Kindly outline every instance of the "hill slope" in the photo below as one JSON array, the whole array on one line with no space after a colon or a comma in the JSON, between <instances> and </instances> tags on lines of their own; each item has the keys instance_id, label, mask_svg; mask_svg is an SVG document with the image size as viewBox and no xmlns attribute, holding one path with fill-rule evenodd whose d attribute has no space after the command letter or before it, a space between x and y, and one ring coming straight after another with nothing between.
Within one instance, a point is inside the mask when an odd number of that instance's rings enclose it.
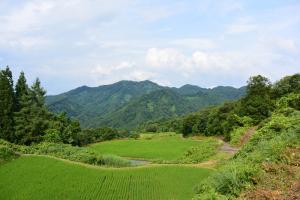
<instances>
[{"instance_id":1,"label":"hill slope","mask_svg":"<svg viewBox=\"0 0 300 200\"><path fill-rule=\"evenodd\" d=\"M177 88L164 87L150 81L135 82L133 81L121 81L114 84L96 87L94 88L84 86L59 95L49 96L45 99L50 110L56 112L64 111L71 117L78 118L84 127L95 127L105 125L120 128L133 128L140 124L149 120L168 118L192 112L207 106L221 103L227 100L231 100L239 98L245 94L245 87L238 89L231 87L218 87L211 89L201 88L197 86L187 85Z\"/></svg>"}]
</instances>

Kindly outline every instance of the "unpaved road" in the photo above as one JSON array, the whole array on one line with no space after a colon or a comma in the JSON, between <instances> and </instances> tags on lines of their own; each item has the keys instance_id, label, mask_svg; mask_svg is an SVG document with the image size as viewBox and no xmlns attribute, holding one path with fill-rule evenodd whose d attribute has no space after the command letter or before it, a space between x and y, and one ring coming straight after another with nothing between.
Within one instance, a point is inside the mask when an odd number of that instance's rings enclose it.
<instances>
[{"instance_id":1,"label":"unpaved road","mask_svg":"<svg viewBox=\"0 0 300 200\"><path fill-rule=\"evenodd\" d=\"M252 127L248 129L245 133L241 139L239 144L238 146L240 147L246 143L248 142L248 141L254 133L256 131L257 127ZM240 148L236 147L231 147L229 143L224 142L224 144L220 147L220 151L231 154L235 154Z\"/></svg>"}]
</instances>

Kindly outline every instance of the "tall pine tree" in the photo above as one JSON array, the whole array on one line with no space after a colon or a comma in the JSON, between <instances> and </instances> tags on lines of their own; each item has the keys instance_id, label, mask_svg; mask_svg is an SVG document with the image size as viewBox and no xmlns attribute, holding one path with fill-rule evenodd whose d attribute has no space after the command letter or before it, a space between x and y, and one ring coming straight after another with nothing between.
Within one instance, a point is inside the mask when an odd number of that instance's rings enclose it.
<instances>
[{"instance_id":1,"label":"tall pine tree","mask_svg":"<svg viewBox=\"0 0 300 200\"><path fill-rule=\"evenodd\" d=\"M13 83L12 74L8 66L7 66L5 70L1 70L0 73L0 138L2 138L9 141L13 141L14 139L14 118L13 118L15 106L15 99L14 94Z\"/></svg>"},{"instance_id":2,"label":"tall pine tree","mask_svg":"<svg viewBox=\"0 0 300 200\"><path fill-rule=\"evenodd\" d=\"M41 83L39 79L37 79L34 83L31 88L31 94L33 102L32 107L32 135L35 139L35 141L38 141L42 139L41 137L44 135L49 125L49 122L50 114L47 109L45 105L45 97L46 91L41 87Z\"/></svg>"},{"instance_id":3,"label":"tall pine tree","mask_svg":"<svg viewBox=\"0 0 300 200\"><path fill-rule=\"evenodd\" d=\"M47 110L44 103L46 91L42 88L39 79L37 79L30 89L27 86L27 92L24 92L20 98L21 99L19 102L20 110L15 114L16 128L16 135L17 139L16 142L20 144L24 144L28 145L32 143L41 141L46 129L47 129L49 124L48 119L50 115ZM26 84L24 88L22 89L26 88Z\"/></svg>"},{"instance_id":4,"label":"tall pine tree","mask_svg":"<svg viewBox=\"0 0 300 200\"><path fill-rule=\"evenodd\" d=\"M27 85L25 76L24 72L21 72L18 80L15 87L15 91L16 95L15 93L16 105L16 110L15 110L16 112L20 111L21 107L22 96L27 95L28 95L28 85Z\"/></svg>"}]
</instances>

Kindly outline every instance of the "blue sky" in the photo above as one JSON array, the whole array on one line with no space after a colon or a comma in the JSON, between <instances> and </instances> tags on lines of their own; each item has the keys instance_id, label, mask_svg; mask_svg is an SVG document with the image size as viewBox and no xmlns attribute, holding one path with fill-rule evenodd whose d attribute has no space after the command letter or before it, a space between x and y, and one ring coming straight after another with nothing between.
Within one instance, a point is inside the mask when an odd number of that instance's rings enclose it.
<instances>
[{"instance_id":1,"label":"blue sky","mask_svg":"<svg viewBox=\"0 0 300 200\"><path fill-rule=\"evenodd\" d=\"M9 65L16 75L23 70L31 83L38 76L49 94L57 94L82 85L95 86L112 83L121 80L151 80L163 85L174 86L180 86L187 83L207 87L222 85L243 86L251 75L262 74L274 81L285 75L300 72L300 0L191 0L187 1L171 0L160 1L156 0L147 1L143 0L42 0L1 0L0 7L0 66Z\"/></svg>"}]
</instances>

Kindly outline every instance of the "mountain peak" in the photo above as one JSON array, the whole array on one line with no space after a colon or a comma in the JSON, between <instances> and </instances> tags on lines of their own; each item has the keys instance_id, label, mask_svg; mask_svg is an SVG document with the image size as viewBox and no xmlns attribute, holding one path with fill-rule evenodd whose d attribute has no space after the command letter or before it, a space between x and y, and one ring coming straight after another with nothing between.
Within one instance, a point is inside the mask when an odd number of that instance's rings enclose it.
<instances>
[{"instance_id":1,"label":"mountain peak","mask_svg":"<svg viewBox=\"0 0 300 200\"><path fill-rule=\"evenodd\" d=\"M206 89L193 85L187 84L179 88L173 88L161 86L149 80L137 81L124 80L113 84L96 87L92 87L83 86L62 94L45 98L46 102L50 110L54 112L66 112L71 117L78 118L83 127L111 126L118 128L131 128L147 121L157 119L162 117L166 118L183 114L194 111L209 105L213 105L224 102L225 100L236 99L243 95L243 91L228 88Z\"/></svg>"}]
</instances>

